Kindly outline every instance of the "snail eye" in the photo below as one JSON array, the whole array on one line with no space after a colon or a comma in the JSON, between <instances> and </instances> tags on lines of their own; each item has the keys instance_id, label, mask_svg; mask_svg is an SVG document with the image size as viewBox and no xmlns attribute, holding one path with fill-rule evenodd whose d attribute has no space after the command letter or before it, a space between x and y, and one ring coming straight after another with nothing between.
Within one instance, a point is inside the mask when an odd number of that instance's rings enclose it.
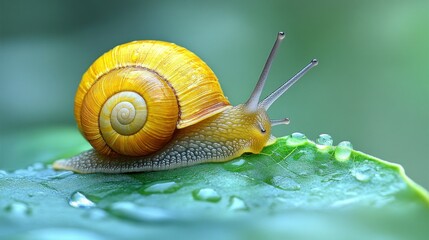
<instances>
[{"instance_id":1,"label":"snail eye","mask_svg":"<svg viewBox=\"0 0 429 240\"><path fill-rule=\"evenodd\" d=\"M260 129L261 133L265 133L266 131L267 130L263 127L262 123L258 122L258 125Z\"/></svg>"}]
</instances>

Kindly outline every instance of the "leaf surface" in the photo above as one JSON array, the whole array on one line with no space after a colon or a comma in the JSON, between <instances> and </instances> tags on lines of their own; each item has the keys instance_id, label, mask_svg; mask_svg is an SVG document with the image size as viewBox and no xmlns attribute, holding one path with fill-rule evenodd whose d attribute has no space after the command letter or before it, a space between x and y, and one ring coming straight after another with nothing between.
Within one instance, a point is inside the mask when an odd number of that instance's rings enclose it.
<instances>
[{"instance_id":1,"label":"leaf surface","mask_svg":"<svg viewBox=\"0 0 429 240\"><path fill-rule=\"evenodd\" d=\"M320 146L309 140L298 141L290 136L279 138L275 144L265 148L260 155L246 154L230 162L203 164L191 167L159 172L124 174L77 174L67 171L53 171L49 165L55 159L76 154L89 147L76 130L69 128L51 128L29 133L32 140L27 138L28 134L4 136L0 139L3 145L7 138L14 140L14 148L5 149L0 164L0 176L0 239L54 239L60 235L75 239L140 239L144 236L150 238L181 238L194 237L212 239L244 238L248 239L298 237L302 239L327 239L336 238L359 239L377 239L382 236L386 239L424 239L428 236L429 212L429 194L406 176L401 166L387 162L357 151L351 151L347 160L338 157L338 147ZM22 168L21 163L33 164ZM18 162L7 163L11 159Z\"/></svg>"}]
</instances>

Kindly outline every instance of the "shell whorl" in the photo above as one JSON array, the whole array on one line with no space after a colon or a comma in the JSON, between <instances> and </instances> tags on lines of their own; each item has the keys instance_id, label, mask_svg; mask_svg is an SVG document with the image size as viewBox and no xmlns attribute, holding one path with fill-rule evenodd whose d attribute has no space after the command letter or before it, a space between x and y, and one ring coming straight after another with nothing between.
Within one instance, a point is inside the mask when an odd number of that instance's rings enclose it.
<instances>
[{"instance_id":1,"label":"shell whorl","mask_svg":"<svg viewBox=\"0 0 429 240\"><path fill-rule=\"evenodd\" d=\"M152 153L161 148L171 139L176 128L183 128L196 123L216 114L231 106L224 96L216 77L209 67L193 53L175 44L157 41L136 41L115 47L95 61L83 76L75 97L75 116L79 129L94 148L101 153L107 155L117 155L140 156Z\"/></svg>"}]
</instances>

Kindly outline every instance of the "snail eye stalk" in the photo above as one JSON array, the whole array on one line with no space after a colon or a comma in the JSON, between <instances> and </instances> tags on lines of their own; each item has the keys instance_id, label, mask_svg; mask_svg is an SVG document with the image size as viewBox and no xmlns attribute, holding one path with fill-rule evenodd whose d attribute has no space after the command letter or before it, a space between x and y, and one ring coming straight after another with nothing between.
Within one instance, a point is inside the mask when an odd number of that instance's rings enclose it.
<instances>
[{"instance_id":1,"label":"snail eye stalk","mask_svg":"<svg viewBox=\"0 0 429 240\"><path fill-rule=\"evenodd\" d=\"M245 104L248 111L255 112L260 106L266 110L281 96L286 92L288 88L292 86L295 83L313 67L317 65L318 61L314 59L305 67L295 75L289 80L268 96L261 102L259 104L259 101L271 67L274 59L278 51L278 49L285 36L285 32L279 32L273 47L268 57L258 81L250 97ZM278 122L282 120L275 120L275 125L283 124L287 124L286 121Z\"/></svg>"},{"instance_id":2,"label":"snail eye stalk","mask_svg":"<svg viewBox=\"0 0 429 240\"><path fill-rule=\"evenodd\" d=\"M257 110L259 101L267 78L274 59L278 51L278 49L281 43L285 36L285 32L279 32L273 47L269 55L262 72L256 85L250 97L246 103L245 104L245 105L249 111L253 112Z\"/></svg>"},{"instance_id":3,"label":"snail eye stalk","mask_svg":"<svg viewBox=\"0 0 429 240\"><path fill-rule=\"evenodd\" d=\"M288 88L289 88L295 83L303 76L312 68L318 64L318 61L314 58L311 62L296 74L289 80L265 98L259 105L259 107L266 109L264 110L268 110L271 105L281 96L286 92Z\"/></svg>"},{"instance_id":4,"label":"snail eye stalk","mask_svg":"<svg viewBox=\"0 0 429 240\"><path fill-rule=\"evenodd\" d=\"M290 123L290 122L289 118L284 118L286 119L274 120L270 120L271 126L284 125L286 125Z\"/></svg>"}]
</instances>

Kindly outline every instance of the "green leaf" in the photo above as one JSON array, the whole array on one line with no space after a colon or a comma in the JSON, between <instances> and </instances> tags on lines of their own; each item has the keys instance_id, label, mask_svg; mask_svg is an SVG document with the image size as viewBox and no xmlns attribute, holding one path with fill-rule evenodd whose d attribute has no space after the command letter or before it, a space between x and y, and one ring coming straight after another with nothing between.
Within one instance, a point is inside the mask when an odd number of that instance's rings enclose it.
<instances>
[{"instance_id":1,"label":"green leaf","mask_svg":"<svg viewBox=\"0 0 429 240\"><path fill-rule=\"evenodd\" d=\"M2 145L12 139L13 147L3 150L0 168L9 170L20 166L16 171L0 171L0 239L58 239L58 235L68 239L106 239L179 238L230 239L240 238L251 239L271 238L330 239L426 239L428 235L429 211L429 194L407 177L401 166L383 161L363 153L340 147L321 147L297 134L281 138L258 155L248 154L226 163L203 164L169 171L127 174L77 174L67 171L53 171L49 165L54 159L74 155L89 147L74 128L49 128L24 134L8 135L0 138ZM23 167L20 162L33 165ZM8 163L10 159L18 163Z\"/></svg>"}]
</instances>

